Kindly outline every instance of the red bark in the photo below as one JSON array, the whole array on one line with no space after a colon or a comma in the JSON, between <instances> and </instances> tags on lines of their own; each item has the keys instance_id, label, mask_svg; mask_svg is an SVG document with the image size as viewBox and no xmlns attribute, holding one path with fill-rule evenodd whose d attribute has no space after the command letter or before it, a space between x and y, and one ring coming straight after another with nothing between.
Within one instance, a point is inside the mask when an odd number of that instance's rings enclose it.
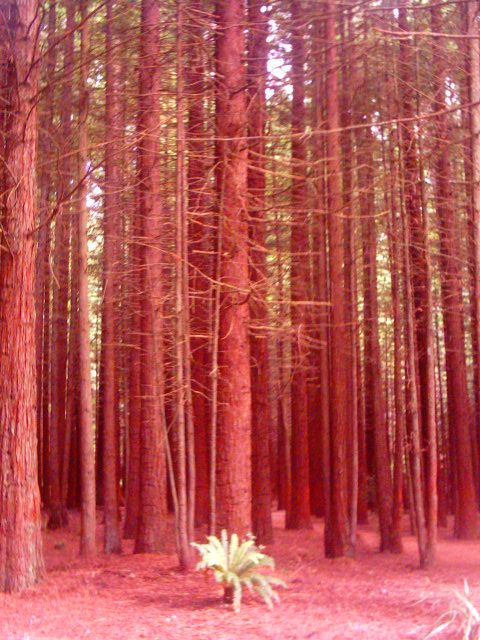
<instances>
[{"instance_id":1,"label":"red bark","mask_svg":"<svg viewBox=\"0 0 480 640\"><path fill-rule=\"evenodd\" d=\"M3 251L0 273L0 549L0 591L21 591L33 584L43 575L43 564L40 517L40 499L37 474L36 414L35 321L34 283L35 279L35 235L36 186L35 169L37 133L36 111L38 74L37 57L37 38L40 10L38 2L31 0L19 0L0 5L0 84L6 88L2 91L3 111L0 154L8 171L2 172L0 186L0 218L2 222L0 244L9 250Z\"/></svg>"},{"instance_id":2,"label":"red bark","mask_svg":"<svg viewBox=\"0 0 480 640\"><path fill-rule=\"evenodd\" d=\"M201 0L191 0L192 22L188 28L188 41L187 54L189 61L185 75L188 104L187 140L189 155L187 173L188 188L189 228L189 248L191 311L192 388L195 440L196 484L195 517L197 525L208 523L209 514L209 451L208 434L210 418L210 404L209 400L210 382L208 374L211 368L209 351L210 331L209 313L211 293L210 277L212 270L208 252L211 248L211 233L209 229L209 222L211 215L205 181L205 174L208 169L206 161L205 120L206 113L204 95L206 89L204 53L200 44L204 36L204 29L201 23Z\"/></svg>"},{"instance_id":3,"label":"red bark","mask_svg":"<svg viewBox=\"0 0 480 640\"><path fill-rule=\"evenodd\" d=\"M71 123L72 107L72 88L70 83L66 82L62 85L60 111L60 125L58 146L60 153L57 166L58 183L57 192L57 200L58 212L55 220L54 279L52 318L51 391L51 417L49 437L49 528L54 529L66 524L67 515L62 505L61 474L63 455L63 443L67 426L66 419L68 333L68 302L70 243L69 194L72 175L72 165L70 151L72 131ZM74 61L74 40L75 8L72 0L66 0L67 18L67 36L64 41L63 72L67 77L72 72Z\"/></svg>"},{"instance_id":4,"label":"red bark","mask_svg":"<svg viewBox=\"0 0 480 640\"><path fill-rule=\"evenodd\" d=\"M349 553L347 510L347 471L346 444L349 422L346 400L348 392L345 352L346 339L345 330L345 309L343 265L344 261L341 183L341 163L338 79L338 55L336 41L336 19L338 9L334 1L330 0L326 3L327 14L326 25L327 57L327 125L329 132L327 138L327 164L329 256L331 313L330 352L331 356L330 383L330 470L331 474L330 481L329 512L325 527L325 552L328 557L338 557Z\"/></svg>"},{"instance_id":5,"label":"red bark","mask_svg":"<svg viewBox=\"0 0 480 640\"><path fill-rule=\"evenodd\" d=\"M368 130L360 139L361 148L358 155L358 179L363 250L364 338L365 396L366 420L373 430L375 471L376 501L380 526L380 551L389 550L391 546L392 502L392 483L389 454L387 425L381 359L378 310L377 271L377 234L375 218L375 203L372 143L371 135Z\"/></svg>"},{"instance_id":6,"label":"red bark","mask_svg":"<svg viewBox=\"0 0 480 640\"><path fill-rule=\"evenodd\" d=\"M160 0L142 0L141 16L139 98L139 159L139 213L141 228L141 282L142 300L141 323L141 399L140 472L140 505L135 552L158 552L162 547L166 514L165 419L163 403L164 386L163 357L163 298L162 283L163 277L161 245L163 214L159 190L161 181L158 136L160 121L158 98L160 87L159 46Z\"/></svg>"},{"instance_id":7,"label":"red bark","mask_svg":"<svg viewBox=\"0 0 480 640\"><path fill-rule=\"evenodd\" d=\"M305 89L304 84L305 46L302 22L304 18L299 0L292 0L290 4L292 23L292 79L293 91L291 113L291 134L292 180L291 193L292 215L291 244L291 320L292 342L291 406L292 420L291 442L292 484L291 502L287 511L286 523L288 528L298 529L311 527L310 510L310 492L308 434L307 371L308 354L307 339L307 301L309 297L308 288L308 253L306 179L306 142L302 134L305 128Z\"/></svg>"},{"instance_id":8,"label":"red bark","mask_svg":"<svg viewBox=\"0 0 480 640\"><path fill-rule=\"evenodd\" d=\"M103 351L103 376L102 411L103 425L103 495L105 527L104 532L104 549L106 553L121 553L121 542L118 507L117 431L116 410L117 391L116 362L117 354L116 343L117 333L115 306L117 302L116 298L118 249L117 242L119 235L119 198L120 176L118 140L119 134L118 124L121 117L119 97L117 52L113 49L117 42L114 31L114 0L108 0L107 5L106 44L106 113L105 182L104 231L104 244L103 265L104 273L102 341Z\"/></svg>"},{"instance_id":9,"label":"red bark","mask_svg":"<svg viewBox=\"0 0 480 640\"><path fill-rule=\"evenodd\" d=\"M456 488L455 533L457 537L467 539L477 538L479 530L470 433L471 407L468 389L465 344L463 293L461 265L458 258L460 254L457 232L458 226L455 213L450 162L450 150L448 121L446 113L441 113L435 120L435 143L434 164L436 181L435 186L435 195L440 234L440 269L445 348L445 359L447 379L447 404L449 424L455 441L454 452L456 459ZM434 110L440 112L445 111L445 86L447 70L443 61L446 52L441 39L436 39L437 52L434 58ZM432 32L443 28L438 6L431 9L431 19ZM435 499L435 493L430 499Z\"/></svg>"},{"instance_id":10,"label":"red bark","mask_svg":"<svg viewBox=\"0 0 480 640\"><path fill-rule=\"evenodd\" d=\"M245 18L243 0L217 0L216 9L217 30L216 41L216 88L217 94L216 113L218 218L221 256L220 273L221 286L218 365L218 394L216 492L217 528L244 535L251 527L251 404L250 359L248 334L249 316L248 237L247 214L247 148L245 143L246 127L246 81L243 61L245 53L244 28Z\"/></svg>"},{"instance_id":11,"label":"red bark","mask_svg":"<svg viewBox=\"0 0 480 640\"><path fill-rule=\"evenodd\" d=\"M315 178L315 195L314 206L312 275L313 279L313 299L320 304L311 310L315 328L313 337L317 342L312 350L312 360L313 370L310 375L313 379L313 388L309 398L310 440L309 438L311 510L316 515L323 515L327 518L330 490L330 450L329 363L329 315L328 304L329 300L326 217L326 192L325 173L322 161L326 153L325 137L321 135L316 138L313 148L313 159L318 163ZM325 129L324 116L325 98L324 65L318 64L316 68L314 86L313 109L313 125L315 129ZM316 60L324 60L324 21L318 18L314 28L314 43L313 54Z\"/></svg>"},{"instance_id":12,"label":"red bark","mask_svg":"<svg viewBox=\"0 0 480 640\"><path fill-rule=\"evenodd\" d=\"M252 387L252 529L258 543L267 544L273 542L273 534L271 510L270 446L271 419L269 382L270 376L268 345L268 335L265 328L268 324L267 294L268 290L265 244L265 191L266 185L265 132L266 110L265 87L268 51L267 37L268 31L268 15L260 10L264 4L258 0L249 0L248 15L250 33L248 70L249 96L248 112L249 156L248 177L250 230L250 278L254 290L250 302L251 328L250 342Z\"/></svg>"},{"instance_id":13,"label":"red bark","mask_svg":"<svg viewBox=\"0 0 480 640\"><path fill-rule=\"evenodd\" d=\"M78 195L77 231L78 235L78 324L79 398L78 405L80 438L81 496L81 532L80 549L83 556L95 555L96 549L95 457L94 446L92 395L90 352L90 334L88 288L88 255L87 232L88 215L87 200L87 183L84 177L87 168L88 141L87 122L89 101L88 82L89 22L85 20L81 31L81 65L79 89L80 94L79 109L79 128L78 179L82 181ZM84 21L88 5L88 0L81 0L81 17Z\"/></svg>"}]
</instances>

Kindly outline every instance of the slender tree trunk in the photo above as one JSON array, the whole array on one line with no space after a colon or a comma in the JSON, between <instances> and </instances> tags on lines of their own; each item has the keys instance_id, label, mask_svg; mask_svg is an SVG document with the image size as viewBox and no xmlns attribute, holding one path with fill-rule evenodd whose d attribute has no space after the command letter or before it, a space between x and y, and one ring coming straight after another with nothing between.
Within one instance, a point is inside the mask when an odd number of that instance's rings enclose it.
<instances>
[{"instance_id":1,"label":"slender tree trunk","mask_svg":"<svg viewBox=\"0 0 480 640\"><path fill-rule=\"evenodd\" d=\"M89 23L85 18L88 10L88 0L82 0L81 5L82 31L81 29L79 127L78 178L81 183L78 194L78 214L77 223L78 245L78 275L79 353L79 409L81 488L81 528L80 549L83 556L95 555L96 549L95 539L96 535L95 468L92 393L90 353L90 334L88 288L88 256L87 233L88 214L87 201L87 181L85 176L88 160L88 139L87 122L89 103L88 79Z\"/></svg>"},{"instance_id":2,"label":"slender tree trunk","mask_svg":"<svg viewBox=\"0 0 480 640\"><path fill-rule=\"evenodd\" d=\"M66 524L66 513L62 508L61 473L61 462L63 458L63 443L66 430L67 364L68 342L68 293L70 250L69 196L72 176L71 140L72 90L71 85L66 79L72 73L74 61L74 43L75 7L72 0L65 0L67 19L67 35L64 41L63 66L64 81L61 92L59 156L57 169L58 175L57 203L58 211L55 223L54 285L53 300L51 374L51 415L49 439L49 528L54 529Z\"/></svg>"},{"instance_id":3,"label":"slender tree trunk","mask_svg":"<svg viewBox=\"0 0 480 640\"><path fill-rule=\"evenodd\" d=\"M35 279L35 234L36 186L35 171L37 132L36 112L38 75L37 44L40 9L38 2L31 0L0 3L0 83L5 85L3 111L0 154L8 171L2 172L0 186L0 218L2 222L0 245L9 249L2 252L0 275L0 569L0 591L21 591L33 584L43 575L43 563L40 514L40 500L37 472L36 414L35 319L34 283Z\"/></svg>"},{"instance_id":4,"label":"slender tree trunk","mask_svg":"<svg viewBox=\"0 0 480 640\"><path fill-rule=\"evenodd\" d=\"M411 242L409 246L413 293L417 368L417 393L420 410L420 424L422 459L422 472L425 483L428 473L428 425L431 418L428 413L429 407L428 387L429 383L428 344L428 322L427 247L427 240L425 236L422 206L422 187L419 161L421 157L419 150L419 139L412 120L417 116L414 88L415 84L415 69L414 48L409 40L401 39L399 45L398 71L400 82L400 116L406 120L400 125L401 129L404 181L405 212L409 221ZM401 31L409 31L406 8L410 5L406 0L397 0L398 12L398 25Z\"/></svg>"},{"instance_id":5,"label":"slender tree trunk","mask_svg":"<svg viewBox=\"0 0 480 640\"><path fill-rule=\"evenodd\" d=\"M250 255L250 278L254 290L250 302L251 328L250 342L252 387L252 529L258 543L267 544L273 542L271 507L270 446L271 421L270 392L269 384L270 374L267 325L268 321L267 297L268 293L267 270L265 247L265 192L266 184L265 171L266 165L265 132L266 110L265 85L267 72L268 44L268 14L261 11L263 3L258 0L249 0L248 15L250 32L248 72L249 89L248 122L249 143L248 174L250 233L251 246Z\"/></svg>"},{"instance_id":6,"label":"slender tree trunk","mask_svg":"<svg viewBox=\"0 0 480 640\"><path fill-rule=\"evenodd\" d=\"M402 314L401 293L402 254L398 215L395 204L394 185L394 161L392 157L389 164L390 184L384 188L389 191L390 197L386 196L386 203L390 206L388 227L392 301L394 329L394 407L395 427L393 464L393 495L392 512L391 551L395 553L401 553L403 549L402 540L403 494L404 473L405 405L403 351L403 342L404 326Z\"/></svg>"},{"instance_id":7,"label":"slender tree trunk","mask_svg":"<svg viewBox=\"0 0 480 640\"><path fill-rule=\"evenodd\" d=\"M51 281L50 270L51 228L48 219L50 204L53 193L52 183L54 182L53 171L54 154L51 149L51 141L55 108L55 86L49 82L45 98L46 105L44 114L39 118L39 147L43 160L39 173L40 207L40 227L38 235L38 248L36 260L36 342L37 364L37 415L39 464L39 479L42 502L48 502L48 476L45 472L48 461L48 439L50 411L49 359L50 351L50 293ZM53 45L56 34L56 2L51 2L48 9L48 53L46 57L46 75L48 79L54 76L57 57L57 48Z\"/></svg>"},{"instance_id":8,"label":"slender tree trunk","mask_svg":"<svg viewBox=\"0 0 480 640\"><path fill-rule=\"evenodd\" d=\"M176 409L177 463L177 509L176 514L177 550L181 569L185 571L191 569L193 559L190 543L193 538L195 495L195 475L194 442L191 399L190 353L190 343L188 297L187 215L186 206L186 170L185 161L186 151L184 65L184 9L183 0L177 0L177 43L176 47L177 63L176 106L177 129L176 134L176 193L175 284L176 338L175 378L177 405Z\"/></svg>"},{"instance_id":9,"label":"slender tree trunk","mask_svg":"<svg viewBox=\"0 0 480 640\"><path fill-rule=\"evenodd\" d=\"M195 425L196 496L195 505L195 516L197 525L207 524L209 517L209 449L208 436L211 406L209 400L210 382L208 373L211 368L209 348L210 337L209 314L211 294L211 261L208 256L211 246L211 233L209 229L209 222L211 215L205 179L208 168L206 160L205 123L206 111L204 94L206 90L204 52L200 44L205 36L202 21L201 0L190 0L191 24L188 25L188 45L186 53L188 60L185 77L188 107L187 137L188 155L187 177L188 183L189 233L189 252L191 309L192 388L193 410Z\"/></svg>"},{"instance_id":10,"label":"slender tree trunk","mask_svg":"<svg viewBox=\"0 0 480 640\"><path fill-rule=\"evenodd\" d=\"M366 412L366 419L373 429L376 497L380 528L380 551L390 550L391 545L392 507L392 486L388 442L388 430L382 372L378 312L377 271L377 234L375 214L374 171L371 134L367 129L359 139L360 148L358 159L358 179L363 251L364 305L364 341Z\"/></svg>"},{"instance_id":11,"label":"slender tree trunk","mask_svg":"<svg viewBox=\"0 0 480 640\"><path fill-rule=\"evenodd\" d=\"M114 47L118 42L115 32L115 0L107 0L106 29L106 113L105 182L104 234L104 253L103 257L104 279L103 304L103 392L102 397L103 415L103 475L104 531L104 549L106 553L121 553L121 542L118 503L117 438L116 403L117 395L116 362L117 352L116 343L117 333L115 308L116 302L117 270L119 226L119 196L120 180L119 151L118 147L120 110L119 97L117 51Z\"/></svg>"},{"instance_id":12,"label":"slender tree trunk","mask_svg":"<svg viewBox=\"0 0 480 640\"><path fill-rule=\"evenodd\" d=\"M291 132L292 182L291 193L292 215L291 244L291 283L290 287L291 301L292 361L291 390L292 432L291 436L292 486L291 502L287 511L286 525L289 529L311 528L308 438L307 365L308 359L307 336L308 260L306 161L307 160L305 139L301 135L305 128L305 96L304 77L305 55L304 32L302 25L304 17L300 0L291 0L292 48L292 79L293 91L291 113Z\"/></svg>"},{"instance_id":13,"label":"slender tree trunk","mask_svg":"<svg viewBox=\"0 0 480 640\"><path fill-rule=\"evenodd\" d=\"M333 0L328 0L325 4L327 13L326 22L327 62L327 124L329 132L327 139L327 162L329 258L330 293L331 304L330 377L330 463L331 471L329 504L329 514L325 527L325 552L328 557L338 557L349 553L348 518L348 506L346 442L348 431L348 412L346 404L348 389L344 349L346 344L345 323L344 277L343 272L344 257L341 185L341 163L338 78L338 55L336 41L336 30L337 6Z\"/></svg>"},{"instance_id":14,"label":"slender tree trunk","mask_svg":"<svg viewBox=\"0 0 480 640\"><path fill-rule=\"evenodd\" d=\"M314 140L313 158L318 165L315 174L315 219L318 224L314 225L315 238L313 243L314 249L318 249L318 256L314 261L314 272L317 276L314 286L320 306L315 316L318 326L318 345L316 364L318 376L316 380L316 392L312 400L315 405L315 411L311 418L317 422L311 425L312 431L317 432L320 443L320 453L318 461L312 460L310 471L322 476L315 479L316 485L321 484L320 491L311 491L312 511L317 515L323 515L327 521L330 502L330 416L329 393L329 312L328 308L329 298L326 215L327 217L325 172L323 161L326 152L324 135L320 135ZM323 65L318 64L315 68L313 109L314 129L324 128L325 82ZM317 17L314 27L314 55L319 60L324 60L324 21Z\"/></svg>"}]
</instances>

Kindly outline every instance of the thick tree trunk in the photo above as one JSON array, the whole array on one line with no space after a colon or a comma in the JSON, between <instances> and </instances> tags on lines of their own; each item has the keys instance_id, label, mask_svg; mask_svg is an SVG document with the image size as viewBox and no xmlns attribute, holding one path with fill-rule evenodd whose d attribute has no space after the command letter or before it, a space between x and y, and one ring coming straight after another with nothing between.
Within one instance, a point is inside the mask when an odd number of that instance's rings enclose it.
<instances>
[{"instance_id":1,"label":"thick tree trunk","mask_svg":"<svg viewBox=\"0 0 480 640\"><path fill-rule=\"evenodd\" d=\"M456 489L455 534L458 538L470 539L478 537L478 525L477 506L470 435L471 407L468 390L465 342L463 293L461 265L459 259L458 224L456 220L450 161L450 152L448 116L442 113L435 118L435 139L436 143L434 155L435 187L435 200L439 226L440 246L440 270L447 384L447 404L449 423L455 443L454 454L456 458ZM434 40L436 45L433 68L434 100L434 111L445 112L446 77L447 69L444 61L446 53L443 38L439 38ZM439 7L431 7L431 25L434 32L442 29L442 24Z\"/></svg>"},{"instance_id":2,"label":"thick tree trunk","mask_svg":"<svg viewBox=\"0 0 480 640\"><path fill-rule=\"evenodd\" d=\"M42 576L43 570L39 493L37 471L36 416L35 317L34 283L35 279L35 235L36 186L35 171L37 132L36 110L37 98L37 38L40 9L36 0L19 0L0 4L0 84L5 84L1 138L0 154L8 171L2 172L0 186L0 218L2 222L0 245L9 249L3 252L0 273L0 575L0 591L21 591L32 585Z\"/></svg>"},{"instance_id":3,"label":"thick tree trunk","mask_svg":"<svg viewBox=\"0 0 480 640\"><path fill-rule=\"evenodd\" d=\"M250 358L248 334L249 307L247 196L246 96L244 25L245 17L243 0L217 0L216 9L217 26L216 47L216 89L217 93L216 114L218 223L221 227L222 245L220 271L221 289L218 358L218 414L217 421L216 488L217 528L244 534L251 529L251 403Z\"/></svg>"},{"instance_id":4,"label":"thick tree trunk","mask_svg":"<svg viewBox=\"0 0 480 640\"><path fill-rule=\"evenodd\" d=\"M162 546L167 509L166 500L166 467L165 448L166 428L163 402L164 394L163 343L163 278L162 235L163 211L159 192L161 180L158 135L160 120L158 99L160 88L159 46L160 0L142 0L141 29L139 96L139 212L141 228L141 285L142 296L141 329L141 416L140 459L140 506L135 552L159 552Z\"/></svg>"}]
</instances>

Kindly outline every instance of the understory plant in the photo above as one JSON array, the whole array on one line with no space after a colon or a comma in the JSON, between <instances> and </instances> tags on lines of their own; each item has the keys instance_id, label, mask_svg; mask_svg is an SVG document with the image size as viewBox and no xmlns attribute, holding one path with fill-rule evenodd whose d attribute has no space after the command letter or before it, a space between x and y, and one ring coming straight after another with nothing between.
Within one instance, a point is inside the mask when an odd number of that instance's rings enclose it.
<instances>
[{"instance_id":1,"label":"understory plant","mask_svg":"<svg viewBox=\"0 0 480 640\"><path fill-rule=\"evenodd\" d=\"M263 567L274 569L275 565L274 559L263 552L263 547L256 545L254 536L249 536L241 542L236 532L232 534L230 540L226 530L222 530L220 538L212 535L207 537L208 542L204 544L192 543L202 557L196 569L213 573L216 581L224 586L224 602L232 604L235 611L239 611L241 604L243 587L247 587L252 592L257 592L271 610L274 602L279 602L279 596L273 587L278 586L287 587L286 583L278 577L260 572L259 569Z\"/></svg>"},{"instance_id":2,"label":"understory plant","mask_svg":"<svg viewBox=\"0 0 480 640\"><path fill-rule=\"evenodd\" d=\"M425 638L425 640L436 637L439 637L442 632L448 632L450 637L458 638L460 640L480 640L480 612L473 603L469 587L465 579L463 592L454 589L455 600L450 609L441 615L436 625Z\"/></svg>"}]
</instances>

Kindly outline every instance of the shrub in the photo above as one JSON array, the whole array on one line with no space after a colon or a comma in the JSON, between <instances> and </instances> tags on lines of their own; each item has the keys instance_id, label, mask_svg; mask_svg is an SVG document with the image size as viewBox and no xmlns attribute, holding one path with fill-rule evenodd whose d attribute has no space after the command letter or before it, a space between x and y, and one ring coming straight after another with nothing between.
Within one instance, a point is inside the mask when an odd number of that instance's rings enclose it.
<instances>
[{"instance_id":1,"label":"shrub","mask_svg":"<svg viewBox=\"0 0 480 640\"><path fill-rule=\"evenodd\" d=\"M222 530L220 539L215 536L208 536L205 544L191 543L199 551L201 559L197 566L197 570L212 572L217 582L223 585L224 591L224 602L233 604L234 611L240 610L243 586L245 586L252 592L257 592L271 610L274 602L279 602L279 597L273 586L280 586L287 588L285 582L275 576L262 573L257 569L261 567L269 567L273 569L275 565L273 558L263 553L262 548L255 545L255 540L253 536L249 536L246 540L240 542L237 534L233 533L230 540L226 530Z\"/></svg>"}]
</instances>

